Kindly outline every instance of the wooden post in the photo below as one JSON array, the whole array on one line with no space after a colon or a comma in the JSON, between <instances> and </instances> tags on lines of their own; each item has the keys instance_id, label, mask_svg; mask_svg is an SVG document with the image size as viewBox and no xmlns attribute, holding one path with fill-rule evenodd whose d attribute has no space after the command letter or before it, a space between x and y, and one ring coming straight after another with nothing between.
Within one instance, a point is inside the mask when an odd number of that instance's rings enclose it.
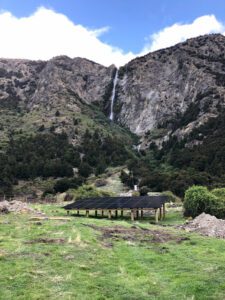
<instances>
[{"instance_id":1,"label":"wooden post","mask_svg":"<svg viewBox=\"0 0 225 300\"><path fill-rule=\"evenodd\" d=\"M103 209L101 213L102 217L104 217L104 211Z\"/></svg>"},{"instance_id":2,"label":"wooden post","mask_svg":"<svg viewBox=\"0 0 225 300\"><path fill-rule=\"evenodd\" d=\"M160 207L159 212L159 220L162 220L162 207Z\"/></svg>"},{"instance_id":3,"label":"wooden post","mask_svg":"<svg viewBox=\"0 0 225 300\"><path fill-rule=\"evenodd\" d=\"M77 211L77 215L79 216L80 215L80 211L78 209Z\"/></svg>"},{"instance_id":4,"label":"wooden post","mask_svg":"<svg viewBox=\"0 0 225 300\"><path fill-rule=\"evenodd\" d=\"M95 210L95 217L97 217L97 210Z\"/></svg>"},{"instance_id":5,"label":"wooden post","mask_svg":"<svg viewBox=\"0 0 225 300\"><path fill-rule=\"evenodd\" d=\"M136 212L136 217L138 220L139 216L139 209L137 209Z\"/></svg>"},{"instance_id":6,"label":"wooden post","mask_svg":"<svg viewBox=\"0 0 225 300\"><path fill-rule=\"evenodd\" d=\"M89 210L86 210L86 217L89 217Z\"/></svg>"},{"instance_id":7,"label":"wooden post","mask_svg":"<svg viewBox=\"0 0 225 300\"><path fill-rule=\"evenodd\" d=\"M165 219L166 210L165 203L163 205L163 219Z\"/></svg>"},{"instance_id":8,"label":"wooden post","mask_svg":"<svg viewBox=\"0 0 225 300\"><path fill-rule=\"evenodd\" d=\"M67 215L71 214L69 213L71 212L67 210Z\"/></svg>"},{"instance_id":9,"label":"wooden post","mask_svg":"<svg viewBox=\"0 0 225 300\"><path fill-rule=\"evenodd\" d=\"M118 216L118 212L119 211L115 210L115 215L116 219Z\"/></svg>"},{"instance_id":10,"label":"wooden post","mask_svg":"<svg viewBox=\"0 0 225 300\"><path fill-rule=\"evenodd\" d=\"M135 210L131 209L131 221L134 221L134 211Z\"/></svg>"},{"instance_id":11,"label":"wooden post","mask_svg":"<svg viewBox=\"0 0 225 300\"><path fill-rule=\"evenodd\" d=\"M123 217L123 209L121 209L121 217Z\"/></svg>"},{"instance_id":12,"label":"wooden post","mask_svg":"<svg viewBox=\"0 0 225 300\"><path fill-rule=\"evenodd\" d=\"M112 210L108 210L108 217L110 220L112 216L111 211Z\"/></svg>"},{"instance_id":13,"label":"wooden post","mask_svg":"<svg viewBox=\"0 0 225 300\"><path fill-rule=\"evenodd\" d=\"M143 214L143 209L141 209L141 218L143 218L144 212Z\"/></svg>"},{"instance_id":14,"label":"wooden post","mask_svg":"<svg viewBox=\"0 0 225 300\"><path fill-rule=\"evenodd\" d=\"M159 209L155 209L155 223L158 223L158 215Z\"/></svg>"}]
</instances>

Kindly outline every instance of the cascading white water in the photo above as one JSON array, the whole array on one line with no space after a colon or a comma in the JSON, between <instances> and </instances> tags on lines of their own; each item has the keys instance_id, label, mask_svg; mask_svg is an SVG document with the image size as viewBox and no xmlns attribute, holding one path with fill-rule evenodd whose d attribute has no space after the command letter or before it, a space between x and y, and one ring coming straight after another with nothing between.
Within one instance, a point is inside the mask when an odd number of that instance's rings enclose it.
<instances>
[{"instance_id":1,"label":"cascading white water","mask_svg":"<svg viewBox=\"0 0 225 300\"><path fill-rule=\"evenodd\" d=\"M112 122L114 118L114 111L113 113L114 103L116 92L116 87L118 79L118 70L117 68L113 82L113 88L111 98L110 114L109 118Z\"/></svg>"}]
</instances>

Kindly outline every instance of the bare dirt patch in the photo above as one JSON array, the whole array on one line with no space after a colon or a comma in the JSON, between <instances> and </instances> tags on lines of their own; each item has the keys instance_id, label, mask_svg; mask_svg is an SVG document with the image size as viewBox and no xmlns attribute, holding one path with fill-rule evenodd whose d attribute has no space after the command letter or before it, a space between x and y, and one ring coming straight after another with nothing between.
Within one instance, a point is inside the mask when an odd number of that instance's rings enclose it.
<instances>
[{"instance_id":1,"label":"bare dirt patch","mask_svg":"<svg viewBox=\"0 0 225 300\"><path fill-rule=\"evenodd\" d=\"M214 216L207 214L203 213L197 217L193 220L186 224L180 227L189 232L196 232L202 235L212 237L220 238L225 239L225 220L219 219L218 219Z\"/></svg>"},{"instance_id":2,"label":"bare dirt patch","mask_svg":"<svg viewBox=\"0 0 225 300\"><path fill-rule=\"evenodd\" d=\"M154 229L149 229L133 226L129 228L121 226L107 227L102 227L94 225L82 224L84 225L101 232L102 234L100 238L103 242L103 245L107 244L108 248L112 246L112 243L105 242L109 239L116 241L123 240L128 242L132 244L133 243L164 243L172 241L179 243L189 239L188 237L178 236L172 233L167 232L166 230Z\"/></svg>"}]
</instances>

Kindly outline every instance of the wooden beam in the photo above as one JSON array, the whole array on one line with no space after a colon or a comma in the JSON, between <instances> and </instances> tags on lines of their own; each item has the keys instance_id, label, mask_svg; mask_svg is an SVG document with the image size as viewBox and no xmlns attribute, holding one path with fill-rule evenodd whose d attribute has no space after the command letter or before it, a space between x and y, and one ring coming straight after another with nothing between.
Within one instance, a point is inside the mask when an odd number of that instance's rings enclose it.
<instances>
[{"instance_id":1,"label":"wooden beam","mask_svg":"<svg viewBox=\"0 0 225 300\"><path fill-rule=\"evenodd\" d=\"M134 211L135 210L131 209L131 221L134 221Z\"/></svg>"},{"instance_id":2,"label":"wooden beam","mask_svg":"<svg viewBox=\"0 0 225 300\"><path fill-rule=\"evenodd\" d=\"M143 209L141 209L141 218L143 218L144 214Z\"/></svg>"},{"instance_id":3,"label":"wooden beam","mask_svg":"<svg viewBox=\"0 0 225 300\"><path fill-rule=\"evenodd\" d=\"M121 209L121 217L123 217L123 209Z\"/></svg>"},{"instance_id":4,"label":"wooden beam","mask_svg":"<svg viewBox=\"0 0 225 300\"><path fill-rule=\"evenodd\" d=\"M95 210L95 217L97 217L97 210Z\"/></svg>"},{"instance_id":5,"label":"wooden beam","mask_svg":"<svg viewBox=\"0 0 225 300\"><path fill-rule=\"evenodd\" d=\"M69 209L68 211L67 209L67 215L71 214L70 213Z\"/></svg>"},{"instance_id":6,"label":"wooden beam","mask_svg":"<svg viewBox=\"0 0 225 300\"><path fill-rule=\"evenodd\" d=\"M101 213L102 217L104 217L104 211L103 209Z\"/></svg>"},{"instance_id":7,"label":"wooden beam","mask_svg":"<svg viewBox=\"0 0 225 300\"><path fill-rule=\"evenodd\" d=\"M118 212L119 211L115 210L115 215L116 219L118 216Z\"/></svg>"},{"instance_id":8,"label":"wooden beam","mask_svg":"<svg viewBox=\"0 0 225 300\"><path fill-rule=\"evenodd\" d=\"M86 210L86 217L89 217L89 210Z\"/></svg>"},{"instance_id":9,"label":"wooden beam","mask_svg":"<svg viewBox=\"0 0 225 300\"><path fill-rule=\"evenodd\" d=\"M80 215L80 211L78 209L77 211L77 215L79 216Z\"/></svg>"},{"instance_id":10,"label":"wooden beam","mask_svg":"<svg viewBox=\"0 0 225 300\"><path fill-rule=\"evenodd\" d=\"M110 220L112 216L111 211L112 210L108 210L108 217Z\"/></svg>"}]
</instances>

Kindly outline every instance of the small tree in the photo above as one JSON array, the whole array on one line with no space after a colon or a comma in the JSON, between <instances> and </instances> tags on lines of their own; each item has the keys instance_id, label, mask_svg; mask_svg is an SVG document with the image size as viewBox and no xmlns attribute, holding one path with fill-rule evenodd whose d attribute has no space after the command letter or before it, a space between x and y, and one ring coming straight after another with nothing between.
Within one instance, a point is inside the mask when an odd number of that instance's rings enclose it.
<instances>
[{"instance_id":1,"label":"small tree","mask_svg":"<svg viewBox=\"0 0 225 300\"><path fill-rule=\"evenodd\" d=\"M204 212L207 213L212 213L214 207L216 207L216 203L218 202L218 198L208 191L206 187L200 186L192 186L185 192L184 205L185 213L184 211L185 216L188 216L195 217Z\"/></svg>"},{"instance_id":2,"label":"small tree","mask_svg":"<svg viewBox=\"0 0 225 300\"><path fill-rule=\"evenodd\" d=\"M140 196L146 196L150 190L147 186L142 186L140 189Z\"/></svg>"}]
</instances>

